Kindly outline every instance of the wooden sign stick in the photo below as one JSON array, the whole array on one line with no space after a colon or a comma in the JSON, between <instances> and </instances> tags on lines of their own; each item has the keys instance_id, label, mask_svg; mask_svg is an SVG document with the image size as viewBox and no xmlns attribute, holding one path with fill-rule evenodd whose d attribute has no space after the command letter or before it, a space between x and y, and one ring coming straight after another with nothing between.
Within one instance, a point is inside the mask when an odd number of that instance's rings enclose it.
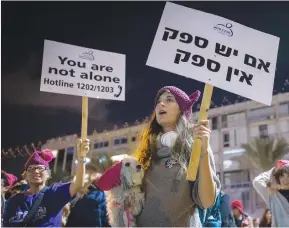
<instances>
[{"instance_id":1,"label":"wooden sign stick","mask_svg":"<svg viewBox=\"0 0 289 228\"><path fill-rule=\"evenodd\" d=\"M87 134L88 118L88 97L84 96L82 98L82 116L81 133L81 137L82 141L86 139L87 138ZM80 181L82 182L82 187L84 184L84 178Z\"/></svg>"},{"instance_id":2,"label":"wooden sign stick","mask_svg":"<svg viewBox=\"0 0 289 228\"><path fill-rule=\"evenodd\" d=\"M186 179L191 181L195 181L196 179L199 165L201 150L202 143L200 139L195 139L194 142L193 148L191 154L188 170ZM213 86L209 84L205 84L202 100L201 106L200 109L198 121L202 120L206 120L208 117L208 111L210 107L211 99L213 90Z\"/></svg>"},{"instance_id":3,"label":"wooden sign stick","mask_svg":"<svg viewBox=\"0 0 289 228\"><path fill-rule=\"evenodd\" d=\"M88 97L83 96L82 99L82 117L81 134L81 139L84 140L87 138L87 134L88 118Z\"/></svg>"}]
</instances>

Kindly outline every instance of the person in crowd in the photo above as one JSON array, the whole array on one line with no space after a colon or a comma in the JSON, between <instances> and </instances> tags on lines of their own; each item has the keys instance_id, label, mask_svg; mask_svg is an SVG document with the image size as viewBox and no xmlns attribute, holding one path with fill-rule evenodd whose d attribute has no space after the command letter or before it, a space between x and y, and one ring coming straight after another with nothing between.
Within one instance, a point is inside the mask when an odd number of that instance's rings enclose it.
<instances>
[{"instance_id":1,"label":"person in crowd","mask_svg":"<svg viewBox=\"0 0 289 228\"><path fill-rule=\"evenodd\" d=\"M110 227L108 220L106 206L106 198L105 193L95 186L96 185L91 184L87 189L87 193L82 196L75 204L71 209L71 212L68 218L66 225L68 227Z\"/></svg>"},{"instance_id":2,"label":"person in crowd","mask_svg":"<svg viewBox=\"0 0 289 228\"><path fill-rule=\"evenodd\" d=\"M221 227L221 217L219 209L220 199L220 191L221 185L216 173L214 158L212 151L209 145L210 131L207 120L201 121L197 124L193 124L192 117L192 106L198 99L200 95L199 90L189 96L183 91L173 86L166 86L157 93L155 101L155 108L150 122L148 126L140 136L140 144L137 148L135 155L139 162L145 170L145 175L143 189L146 195L146 200L143 210L137 219L137 225L149 227L164 226L168 227L175 226L188 227L217 226ZM186 181L186 175L189 161L193 146L194 138L198 138L202 141L202 145L198 173L196 181Z\"/></svg>"},{"instance_id":3,"label":"person in crowd","mask_svg":"<svg viewBox=\"0 0 289 228\"><path fill-rule=\"evenodd\" d=\"M270 209L267 209L265 210L260 222L259 227L271 227L272 215Z\"/></svg>"},{"instance_id":4,"label":"person in crowd","mask_svg":"<svg viewBox=\"0 0 289 228\"><path fill-rule=\"evenodd\" d=\"M233 212L235 223L237 227L245 227L252 228L254 227L253 223L253 219L251 217L244 213L243 209L243 205L242 201L238 200L233 200L231 203L231 207Z\"/></svg>"},{"instance_id":5,"label":"person in crowd","mask_svg":"<svg viewBox=\"0 0 289 228\"><path fill-rule=\"evenodd\" d=\"M53 159L52 151L47 149L34 152L25 164L25 170L23 174L24 179L28 182L29 186L28 190L22 193L17 194L12 197L8 201L3 214L3 223L4 227L28 226L33 227L61 227L62 223L62 212L63 208L76 194L81 188L84 177L85 169L86 156L89 150L89 140L87 139L83 141L79 140L77 147L77 151L78 165L76 171L76 175L75 182L67 183L56 183L49 187L45 185L50 176L49 162Z\"/></svg>"},{"instance_id":6,"label":"person in crowd","mask_svg":"<svg viewBox=\"0 0 289 228\"><path fill-rule=\"evenodd\" d=\"M5 194L5 200L7 200L15 195L15 194L23 192L29 189L29 185L27 184L22 183L24 182L17 182L12 186L11 186Z\"/></svg>"},{"instance_id":7,"label":"person in crowd","mask_svg":"<svg viewBox=\"0 0 289 228\"><path fill-rule=\"evenodd\" d=\"M82 195L74 204L71 208L71 212L68 218L66 225L68 227L110 227L108 220L106 205L106 197L105 193L92 183L98 179L100 175L97 171L98 171L97 167L93 163L88 163L86 167L86 175L88 176L87 180L89 184L85 194Z\"/></svg>"},{"instance_id":8,"label":"person in crowd","mask_svg":"<svg viewBox=\"0 0 289 228\"><path fill-rule=\"evenodd\" d=\"M18 178L12 174L5 172L7 171L1 170L1 213L3 214L5 202L5 195L9 188L17 182Z\"/></svg>"},{"instance_id":9,"label":"person in crowd","mask_svg":"<svg viewBox=\"0 0 289 228\"><path fill-rule=\"evenodd\" d=\"M221 198L220 209L221 215L222 227L236 227L236 226L233 214L231 208L230 202L230 198L229 195L222 191L221 192Z\"/></svg>"},{"instance_id":10,"label":"person in crowd","mask_svg":"<svg viewBox=\"0 0 289 228\"><path fill-rule=\"evenodd\" d=\"M266 203L271 212L272 216L271 219L271 223L272 227L284 227L288 226L289 222L289 164L289 160L278 160L277 165L268 171L262 173L253 180L253 185L256 190Z\"/></svg>"}]
</instances>

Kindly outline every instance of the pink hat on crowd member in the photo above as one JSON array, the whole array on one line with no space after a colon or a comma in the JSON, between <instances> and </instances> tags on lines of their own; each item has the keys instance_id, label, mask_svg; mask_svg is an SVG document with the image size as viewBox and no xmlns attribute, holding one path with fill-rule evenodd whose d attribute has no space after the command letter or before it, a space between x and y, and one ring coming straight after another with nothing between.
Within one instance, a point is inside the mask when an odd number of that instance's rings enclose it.
<instances>
[{"instance_id":1,"label":"pink hat on crowd member","mask_svg":"<svg viewBox=\"0 0 289 228\"><path fill-rule=\"evenodd\" d=\"M31 165L42 165L46 167L47 168L49 168L49 163L54 157L54 156L51 150L47 149L40 151L35 151L28 160L25 165L25 170Z\"/></svg>"},{"instance_id":2,"label":"pink hat on crowd member","mask_svg":"<svg viewBox=\"0 0 289 228\"><path fill-rule=\"evenodd\" d=\"M201 92L198 90L193 93L189 96L183 91L180 89L176 87L172 86L165 86L158 91L155 104L157 104L157 100L162 93L167 90L172 94L173 94L179 106L182 113L189 119L192 114L192 108L193 104L197 102L200 96Z\"/></svg>"},{"instance_id":3,"label":"pink hat on crowd member","mask_svg":"<svg viewBox=\"0 0 289 228\"><path fill-rule=\"evenodd\" d=\"M242 215L243 213L243 205L242 201L238 200L233 200L231 203L232 210L233 208L237 208L240 212Z\"/></svg>"},{"instance_id":4,"label":"pink hat on crowd member","mask_svg":"<svg viewBox=\"0 0 289 228\"><path fill-rule=\"evenodd\" d=\"M4 171L1 171L1 179L3 176L3 179L5 179L7 183L8 186L10 187L17 182L18 178L12 174L10 174Z\"/></svg>"},{"instance_id":5,"label":"pink hat on crowd member","mask_svg":"<svg viewBox=\"0 0 289 228\"><path fill-rule=\"evenodd\" d=\"M281 168L281 167L289 165L289 160L278 160L277 163L277 169Z\"/></svg>"},{"instance_id":6,"label":"pink hat on crowd member","mask_svg":"<svg viewBox=\"0 0 289 228\"><path fill-rule=\"evenodd\" d=\"M94 185L101 189L103 191L108 191L112 189L113 187L120 186L121 182L120 177L122 166L122 161L121 161L108 168L94 183Z\"/></svg>"}]
</instances>

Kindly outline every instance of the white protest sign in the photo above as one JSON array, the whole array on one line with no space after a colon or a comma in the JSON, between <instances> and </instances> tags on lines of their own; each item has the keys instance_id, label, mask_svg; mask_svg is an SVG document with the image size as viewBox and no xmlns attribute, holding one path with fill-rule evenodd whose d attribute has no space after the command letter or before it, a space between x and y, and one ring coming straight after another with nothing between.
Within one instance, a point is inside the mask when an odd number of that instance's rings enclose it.
<instances>
[{"instance_id":1,"label":"white protest sign","mask_svg":"<svg viewBox=\"0 0 289 228\"><path fill-rule=\"evenodd\" d=\"M203 12L168 2L165 7L147 62L147 65L197 80L262 103L267 105L271 105L279 41L278 37L258 31L222 17Z\"/></svg>"},{"instance_id":2,"label":"white protest sign","mask_svg":"<svg viewBox=\"0 0 289 228\"><path fill-rule=\"evenodd\" d=\"M40 91L88 97L103 99L116 100L125 101L125 55L121 54L97 50L71 45L53 41L45 40L44 47L42 71Z\"/></svg>"}]
</instances>

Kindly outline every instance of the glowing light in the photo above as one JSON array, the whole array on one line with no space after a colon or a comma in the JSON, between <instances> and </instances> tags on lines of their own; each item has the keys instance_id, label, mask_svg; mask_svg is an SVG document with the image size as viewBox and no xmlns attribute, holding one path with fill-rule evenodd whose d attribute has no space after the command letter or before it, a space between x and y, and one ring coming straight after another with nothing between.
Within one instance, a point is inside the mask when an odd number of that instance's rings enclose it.
<instances>
[{"instance_id":1,"label":"glowing light","mask_svg":"<svg viewBox=\"0 0 289 228\"><path fill-rule=\"evenodd\" d=\"M233 149L224 151L223 155L224 154L230 154L241 153L245 152L245 149L241 148L239 149Z\"/></svg>"},{"instance_id":2,"label":"glowing light","mask_svg":"<svg viewBox=\"0 0 289 228\"><path fill-rule=\"evenodd\" d=\"M90 158L86 158L85 164L87 164L92 160ZM76 164L78 164L78 160L76 158L75 163Z\"/></svg>"},{"instance_id":3,"label":"glowing light","mask_svg":"<svg viewBox=\"0 0 289 228\"><path fill-rule=\"evenodd\" d=\"M52 150L53 155L56 159L58 152L58 150Z\"/></svg>"},{"instance_id":4,"label":"glowing light","mask_svg":"<svg viewBox=\"0 0 289 228\"><path fill-rule=\"evenodd\" d=\"M224 170L225 169L227 169L234 163L230 160L225 160L223 163Z\"/></svg>"},{"instance_id":5,"label":"glowing light","mask_svg":"<svg viewBox=\"0 0 289 228\"><path fill-rule=\"evenodd\" d=\"M129 155L126 154L122 154L120 155L116 155L111 157L111 159L113 162L117 162L122 160L127 156Z\"/></svg>"}]
</instances>

